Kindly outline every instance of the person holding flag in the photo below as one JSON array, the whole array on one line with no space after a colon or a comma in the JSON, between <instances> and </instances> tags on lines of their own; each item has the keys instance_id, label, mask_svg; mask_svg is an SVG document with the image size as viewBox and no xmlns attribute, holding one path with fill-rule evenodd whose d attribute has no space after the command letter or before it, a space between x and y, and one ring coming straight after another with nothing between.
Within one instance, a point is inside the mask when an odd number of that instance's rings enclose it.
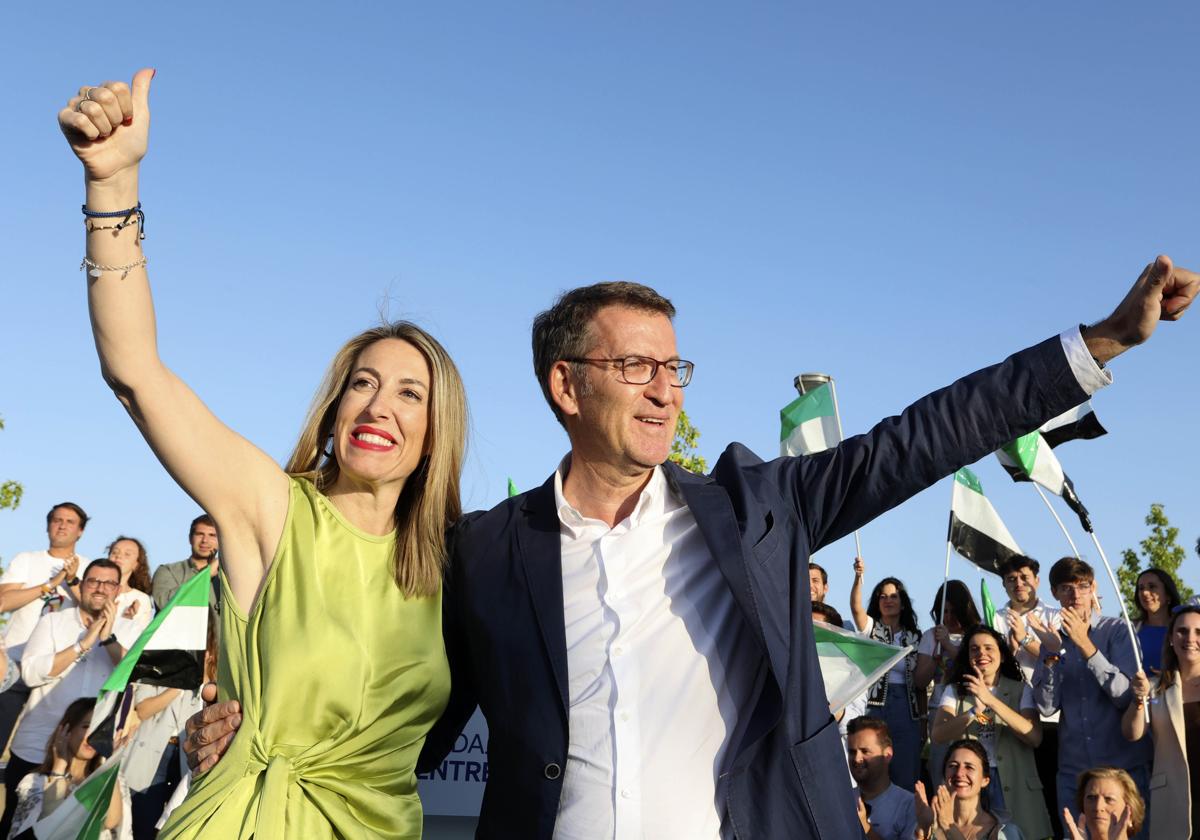
<instances>
[{"instance_id":1,"label":"person holding flag","mask_svg":"<svg viewBox=\"0 0 1200 840\"><path fill-rule=\"evenodd\" d=\"M918 683L916 673L918 657L917 650L921 635L912 601L902 581L893 577L884 578L873 589L866 610L862 605L861 593L866 566L862 558L856 558L854 564L855 576L850 595L853 620L858 631L876 641L909 649L909 653L897 662L870 688L867 699L868 713L886 721L895 750L895 757L888 766L890 777L895 784L912 791L919 777L921 753L925 737L924 720L927 708L924 687Z\"/></svg>"},{"instance_id":2,"label":"person holding flag","mask_svg":"<svg viewBox=\"0 0 1200 840\"><path fill-rule=\"evenodd\" d=\"M1048 715L1061 711L1058 745L1057 801L1061 805L1074 803L1078 775L1092 766L1109 765L1126 769L1147 799L1151 755L1148 743L1127 744L1121 733L1121 717L1133 698L1129 677L1137 672L1129 630L1121 619L1103 616L1094 610L1094 571L1088 563L1071 556L1058 560L1048 573L1052 591L1061 606L1062 649L1056 651L1043 648L1043 657L1035 672L1032 686L1041 714Z\"/></svg>"}]
</instances>

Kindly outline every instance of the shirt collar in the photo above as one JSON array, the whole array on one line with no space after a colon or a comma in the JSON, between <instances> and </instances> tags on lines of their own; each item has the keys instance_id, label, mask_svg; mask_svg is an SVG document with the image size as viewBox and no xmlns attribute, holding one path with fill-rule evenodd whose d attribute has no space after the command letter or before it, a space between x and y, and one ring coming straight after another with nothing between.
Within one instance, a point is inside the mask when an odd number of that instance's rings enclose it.
<instances>
[{"instance_id":1,"label":"shirt collar","mask_svg":"<svg viewBox=\"0 0 1200 840\"><path fill-rule=\"evenodd\" d=\"M635 527L649 515L666 512L681 504L670 491L661 465L653 468L649 481L641 492L633 510L627 520L629 527ZM571 457L569 452L561 461L554 475L554 487L555 507L560 523L569 528L575 529L587 523L596 523L601 521L586 517L567 501L563 492L563 481L570 468Z\"/></svg>"}]
</instances>

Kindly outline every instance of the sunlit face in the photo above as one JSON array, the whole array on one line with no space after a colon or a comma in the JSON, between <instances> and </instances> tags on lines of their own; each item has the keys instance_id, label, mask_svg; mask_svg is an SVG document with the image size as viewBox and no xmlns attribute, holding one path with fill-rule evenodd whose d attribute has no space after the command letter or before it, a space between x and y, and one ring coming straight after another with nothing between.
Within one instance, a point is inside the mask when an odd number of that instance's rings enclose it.
<instances>
[{"instance_id":1,"label":"sunlit face","mask_svg":"<svg viewBox=\"0 0 1200 840\"><path fill-rule=\"evenodd\" d=\"M857 783L861 784L875 778L886 776L893 753L892 746L885 747L880 744L878 734L869 728L847 735L847 757L851 774Z\"/></svg>"},{"instance_id":2,"label":"sunlit face","mask_svg":"<svg viewBox=\"0 0 1200 840\"><path fill-rule=\"evenodd\" d=\"M139 553L137 544L131 540L119 540L110 547L108 559L116 563L121 569L121 581L126 584L133 571L137 568Z\"/></svg>"},{"instance_id":3,"label":"sunlit face","mask_svg":"<svg viewBox=\"0 0 1200 840\"><path fill-rule=\"evenodd\" d=\"M1003 578L1003 585L1012 605L1019 607L1031 607L1036 605L1039 579L1028 566L1007 573Z\"/></svg>"},{"instance_id":4,"label":"sunlit face","mask_svg":"<svg viewBox=\"0 0 1200 840\"><path fill-rule=\"evenodd\" d=\"M984 633L978 633L970 637L968 652L970 664L981 672L989 685L993 682L1002 661L1000 649L995 640L991 635Z\"/></svg>"},{"instance_id":5,"label":"sunlit face","mask_svg":"<svg viewBox=\"0 0 1200 840\"><path fill-rule=\"evenodd\" d=\"M1136 590L1139 603L1147 615L1153 615L1166 608L1168 604L1168 597L1164 586L1158 576L1152 573L1144 573L1137 579Z\"/></svg>"},{"instance_id":6,"label":"sunlit face","mask_svg":"<svg viewBox=\"0 0 1200 840\"><path fill-rule=\"evenodd\" d=\"M53 510L47 527L47 531L51 548L58 548L73 549L84 531L79 515L70 508L60 507Z\"/></svg>"},{"instance_id":7,"label":"sunlit face","mask_svg":"<svg viewBox=\"0 0 1200 840\"><path fill-rule=\"evenodd\" d=\"M425 450L429 420L429 404L431 396L431 374L424 356L414 345L400 339L388 338L374 342L363 350L355 361L346 388L339 401L333 433L333 446L339 469L338 483L381 485L395 483L402 485L416 469Z\"/></svg>"},{"instance_id":8,"label":"sunlit face","mask_svg":"<svg viewBox=\"0 0 1200 840\"><path fill-rule=\"evenodd\" d=\"M115 569L101 567L93 567L87 570L80 584L81 600L83 608L93 615L98 614L108 602L114 599L119 591L121 574Z\"/></svg>"},{"instance_id":9,"label":"sunlit face","mask_svg":"<svg viewBox=\"0 0 1200 840\"><path fill-rule=\"evenodd\" d=\"M821 571L817 569L810 569L809 574L810 579L811 599L815 601L823 602L827 593L828 588L822 577Z\"/></svg>"},{"instance_id":10,"label":"sunlit face","mask_svg":"<svg viewBox=\"0 0 1200 840\"><path fill-rule=\"evenodd\" d=\"M990 780L984 775L983 763L974 751L964 748L959 748L950 754L945 765L945 781L950 791L958 798L977 797L984 787L988 785Z\"/></svg>"},{"instance_id":11,"label":"sunlit face","mask_svg":"<svg viewBox=\"0 0 1200 840\"><path fill-rule=\"evenodd\" d=\"M1105 778L1090 780L1084 795L1084 814L1090 836L1097 837L1108 837L1110 828L1120 820L1127 807L1123 788L1116 780Z\"/></svg>"},{"instance_id":12,"label":"sunlit face","mask_svg":"<svg viewBox=\"0 0 1200 840\"><path fill-rule=\"evenodd\" d=\"M1094 582L1077 580L1060 584L1054 588L1054 595L1062 607L1073 609L1086 618L1090 617L1094 593Z\"/></svg>"},{"instance_id":13,"label":"sunlit face","mask_svg":"<svg viewBox=\"0 0 1200 840\"><path fill-rule=\"evenodd\" d=\"M204 523L197 523L194 527L189 539L193 558L205 561L211 561L214 557L219 548L219 542L218 533L215 527Z\"/></svg>"},{"instance_id":14,"label":"sunlit face","mask_svg":"<svg viewBox=\"0 0 1200 840\"><path fill-rule=\"evenodd\" d=\"M1171 644L1177 658L1181 665L1185 663L1195 666L1200 663L1200 613L1185 612L1175 620L1171 638Z\"/></svg>"},{"instance_id":15,"label":"sunlit face","mask_svg":"<svg viewBox=\"0 0 1200 840\"><path fill-rule=\"evenodd\" d=\"M884 618L894 618L900 615L902 607L900 592L897 586L891 583L886 583L879 592L878 603L880 615Z\"/></svg>"},{"instance_id":16,"label":"sunlit face","mask_svg":"<svg viewBox=\"0 0 1200 840\"><path fill-rule=\"evenodd\" d=\"M70 729L67 737L68 743L68 749L75 758L85 762L90 760L96 755L95 751L87 741L86 736L93 716L89 713L74 727Z\"/></svg>"},{"instance_id":17,"label":"sunlit face","mask_svg":"<svg viewBox=\"0 0 1200 840\"><path fill-rule=\"evenodd\" d=\"M573 456L615 468L625 475L642 473L666 461L674 438L677 420L684 398L683 388L672 385L669 371L661 365L652 380L645 384L630 384L623 381L621 372L613 363L586 363L584 378L560 407L567 416ZM678 359L674 328L666 315L615 305L602 308L592 319L590 333L593 343L585 358L602 359L641 356L664 361Z\"/></svg>"}]
</instances>

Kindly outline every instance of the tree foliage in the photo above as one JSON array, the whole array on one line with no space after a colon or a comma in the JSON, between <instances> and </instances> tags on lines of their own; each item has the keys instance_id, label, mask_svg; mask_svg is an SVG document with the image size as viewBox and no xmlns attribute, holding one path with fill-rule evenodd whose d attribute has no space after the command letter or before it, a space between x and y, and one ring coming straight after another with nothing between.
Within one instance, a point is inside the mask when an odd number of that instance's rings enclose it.
<instances>
[{"instance_id":1,"label":"tree foliage","mask_svg":"<svg viewBox=\"0 0 1200 840\"><path fill-rule=\"evenodd\" d=\"M14 509L19 506L23 493L23 486L18 482L14 480L7 480L0 484L0 510L9 509ZM0 416L0 431L4 428L3 418Z\"/></svg>"},{"instance_id":2,"label":"tree foliage","mask_svg":"<svg viewBox=\"0 0 1200 840\"><path fill-rule=\"evenodd\" d=\"M697 450L700 432L691 422L686 412L681 410L678 419L669 459L679 465L692 472L703 474L707 472L707 461Z\"/></svg>"},{"instance_id":3,"label":"tree foliage","mask_svg":"<svg viewBox=\"0 0 1200 840\"><path fill-rule=\"evenodd\" d=\"M1147 568L1158 568L1168 573L1175 581L1182 599L1186 600L1193 595L1193 590L1184 584L1179 573L1179 567L1186 557L1186 551L1177 541L1180 529L1171 526L1161 504L1153 503L1144 521L1151 529L1150 535L1140 542L1140 555L1132 549L1125 549L1122 553L1122 562L1117 571L1121 594L1131 613L1136 612L1136 581L1139 574ZM1200 552L1200 540L1196 549Z\"/></svg>"}]
</instances>

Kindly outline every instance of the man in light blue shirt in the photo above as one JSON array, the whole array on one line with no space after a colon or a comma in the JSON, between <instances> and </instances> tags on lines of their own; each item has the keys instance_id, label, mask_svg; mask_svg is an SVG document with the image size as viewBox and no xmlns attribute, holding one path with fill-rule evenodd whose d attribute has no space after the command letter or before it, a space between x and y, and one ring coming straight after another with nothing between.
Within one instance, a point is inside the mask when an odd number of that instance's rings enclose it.
<instances>
[{"instance_id":1,"label":"man in light blue shirt","mask_svg":"<svg viewBox=\"0 0 1200 840\"><path fill-rule=\"evenodd\" d=\"M887 724L882 720L871 717L858 717L849 723L847 739L847 755L851 773L859 788L859 819L868 840L910 840L916 828L915 802L913 793L890 782L888 768L894 752Z\"/></svg>"},{"instance_id":2,"label":"man in light blue shirt","mask_svg":"<svg viewBox=\"0 0 1200 840\"><path fill-rule=\"evenodd\" d=\"M1087 562L1071 557L1056 561L1049 574L1052 592L1061 605L1061 645L1056 653L1052 635L1043 640L1042 655L1034 673L1033 689L1040 710L1045 716L1060 711L1057 787L1058 806L1069 808L1075 818L1076 779L1083 770L1106 764L1128 770L1148 804L1148 769L1151 759L1149 740L1131 743L1122 738L1120 720L1132 697L1129 678L1136 670L1132 639L1123 620L1094 612L1094 571Z\"/></svg>"}]
</instances>

